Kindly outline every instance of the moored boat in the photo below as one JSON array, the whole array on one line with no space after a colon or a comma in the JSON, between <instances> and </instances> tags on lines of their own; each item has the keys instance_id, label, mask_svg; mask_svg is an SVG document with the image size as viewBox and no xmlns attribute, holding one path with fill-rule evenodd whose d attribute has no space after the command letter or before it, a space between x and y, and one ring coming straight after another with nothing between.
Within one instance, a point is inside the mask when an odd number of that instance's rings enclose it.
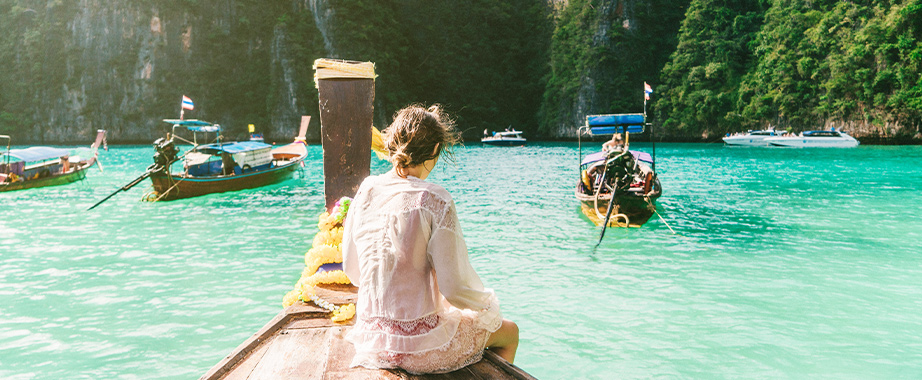
<instances>
[{"instance_id":1,"label":"moored boat","mask_svg":"<svg viewBox=\"0 0 922 380\"><path fill-rule=\"evenodd\" d=\"M656 211L654 202L662 193L661 185L655 172L654 159L650 154L629 149L629 133L643 133L645 124L645 114L617 114L615 115L588 115L586 127L580 127L580 134L587 133L594 135L625 134L624 143L613 144L608 149L590 154L582 158L579 169L580 176L575 189L575 196L580 202L581 211L597 226L606 225L624 227L641 227Z\"/></svg>"},{"instance_id":2,"label":"moored boat","mask_svg":"<svg viewBox=\"0 0 922 380\"><path fill-rule=\"evenodd\" d=\"M765 141L772 146L795 147L807 148L814 147L838 147L843 148L852 147L856 147L861 143L857 140L843 131L829 130L830 131L820 130L806 131L794 136L786 136L766 138Z\"/></svg>"},{"instance_id":3,"label":"moored boat","mask_svg":"<svg viewBox=\"0 0 922 380\"><path fill-rule=\"evenodd\" d=\"M750 130L746 133L734 134L729 134L722 139L727 145L738 146L767 146L770 144L765 140L768 138L782 135L782 132L778 132L773 129L768 129L764 130Z\"/></svg>"},{"instance_id":4,"label":"moored boat","mask_svg":"<svg viewBox=\"0 0 922 380\"><path fill-rule=\"evenodd\" d=\"M522 131L511 130L507 129L506 131L500 132L494 132L489 135L485 129L484 136L481 140L483 144L495 146L524 146L526 143L526 139L522 135Z\"/></svg>"},{"instance_id":5,"label":"moored boat","mask_svg":"<svg viewBox=\"0 0 922 380\"><path fill-rule=\"evenodd\" d=\"M213 143L197 144L198 133L214 133L219 136L222 128L217 124L196 120L184 120L168 119L164 121L173 125L173 132L166 138L161 138L154 143L155 148L154 161L161 170L154 170L150 175L154 190L143 197L151 201L180 199L216 193L256 188L281 182L290 178L301 165L307 154L305 136L310 117L305 116L302 120L301 128L298 136L293 143L274 148L270 145L260 141L222 142L219 137ZM175 144L177 139L192 143L193 147L181 156ZM183 128L193 133L193 141L179 138L175 133ZM172 171L173 164L182 161L182 170Z\"/></svg>"},{"instance_id":6,"label":"moored boat","mask_svg":"<svg viewBox=\"0 0 922 380\"><path fill-rule=\"evenodd\" d=\"M87 152L72 153L69 149L46 147L33 147L22 149L10 149L10 136L0 135L0 139L7 138L7 150L0 153L0 192L67 184L82 180L86 177L86 171L97 163L99 145L105 143L106 130L98 130L96 138Z\"/></svg>"}]
</instances>

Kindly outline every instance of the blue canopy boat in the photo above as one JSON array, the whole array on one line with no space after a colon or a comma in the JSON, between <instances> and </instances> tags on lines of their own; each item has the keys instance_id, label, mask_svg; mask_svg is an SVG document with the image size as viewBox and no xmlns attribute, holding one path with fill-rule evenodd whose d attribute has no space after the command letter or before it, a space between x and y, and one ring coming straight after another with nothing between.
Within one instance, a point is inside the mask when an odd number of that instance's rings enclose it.
<instances>
[{"instance_id":1,"label":"blue canopy boat","mask_svg":"<svg viewBox=\"0 0 922 380\"><path fill-rule=\"evenodd\" d=\"M153 171L150 176L154 189L143 198L152 201L181 199L215 193L248 189L274 184L290 178L301 165L307 154L305 137L310 117L305 115L302 120L300 132L293 143L277 147L258 141L222 142L219 135L222 130L220 125L198 120L185 120L167 119L163 121L173 125L172 133L166 138L161 138L154 143L155 149ZM213 133L217 136L214 143L198 144L199 134ZM186 153L180 155L174 140L182 140L193 145ZM178 137L176 132L183 129L193 132L192 141ZM172 167L181 160L183 169L174 171Z\"/></svg>"},{"instance_id":2,"label":"blue canopy boat","mask_svg":"<svg viewBox=\"0 0 922 380\"><path fill-rule=\"evenodd\" d=\"M606 216L610 215L608 226L638 227L644 224L655 212L654 200L662 194L661 184L656 176L654 158L650 154L629 149L629 133L643 133L646 125L645 114L611 114L609 115L588 115L586 125L579 129L581 161L579 167L580 178L577 182L575 194L581 205L581 210L595 225L600 226L606 223ZM613 135L612 140L603 144L603 151L592 153L582 158L581 134L598 135ZM614 138L624 133L624 141ZM609 203L613 203L609 214Z\"/></svg>"},{"instance_id":3,"label":"blue canopy boat","mask_svg":"<svg viewBox=\"0 0 922 380\"><path fill-rule=\"evenodd\" d=\"M7 139L7 150L0 153L0 192L67 184L81 180L85 178L87 169L97 164L98 148L105 140L106 131L98 129L96 139L87 152L73 154L70 149L65 149L49 147L31 147L23 149L10 149L10 136L0 135L0 139Z\"/></svg>"}]
</instances>

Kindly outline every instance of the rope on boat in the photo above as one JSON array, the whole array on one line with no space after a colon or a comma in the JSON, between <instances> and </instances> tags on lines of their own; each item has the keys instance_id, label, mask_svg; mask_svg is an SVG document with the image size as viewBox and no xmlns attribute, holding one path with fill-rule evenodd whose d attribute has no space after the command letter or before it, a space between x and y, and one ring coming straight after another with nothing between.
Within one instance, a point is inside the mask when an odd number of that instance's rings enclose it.
<instances>
[{"instance_id":1,"label":"rope on boat","mask_svg":"<svg viewBox=\"0 0 922 380\"><path fill-rule=\"evenodd\" d=\"M185 179L181 179L181 180L175 182L168 190L161 194L154 200L151 202L155 202L159 201L167 194L175 188L180 183ZM168 177L172 179L172 177L168 175Z\"/></svg>"},{"instance_id":2,"label":"rope on boat","mask_svg":"<svg viewBox=\"0 0 922 380\"><path fill-rule=\"evenodd\" d=\"M669 229L672 233L672 234L676 235L676 233L671 227L665 219L665 218L662 217L654 207L654 211L657 215Z\"/></svg>"}]
</instances>

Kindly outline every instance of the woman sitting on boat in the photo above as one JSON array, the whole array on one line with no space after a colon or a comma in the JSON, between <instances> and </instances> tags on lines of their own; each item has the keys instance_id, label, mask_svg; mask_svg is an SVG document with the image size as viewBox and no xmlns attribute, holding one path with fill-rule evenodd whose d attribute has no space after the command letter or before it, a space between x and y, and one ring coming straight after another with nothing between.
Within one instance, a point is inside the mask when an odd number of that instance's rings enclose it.
<instances>
[{"instance_id":1,"label":"woman sitting on boat","mask_svg":"<svg viewBox=\"0 0 922 380\"><path fill-rule=\"evenodd\" d=\"M416 105L399 110L386 133L384 141L394 168L385 174L369 177L363 181L346 218L342 245L344 270L354 284L359 286L355 328L345 337L354 344L357 353L351 365L372 368L401 368L414 374L451 372L479 361L487 347L509 362L513 362L518 343L518 326L513 322L502 318L497 298L491 289L486 289L471 265L452 197L443 187L425 181L443 151L451 155L450 148L458 139L452 123L436 105L426 109Z\"/></svg>"}]
</instances>

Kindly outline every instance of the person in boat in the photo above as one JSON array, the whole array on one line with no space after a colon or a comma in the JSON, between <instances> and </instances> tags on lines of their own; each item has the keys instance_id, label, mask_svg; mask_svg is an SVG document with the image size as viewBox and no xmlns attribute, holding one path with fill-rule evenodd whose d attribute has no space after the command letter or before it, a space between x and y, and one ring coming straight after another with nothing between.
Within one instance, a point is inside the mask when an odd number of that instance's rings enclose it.
<instances>
[{"instance_id":1,"label":"person in boat","mask_svg":"<svg viewBox=\"0 0 922 380\"><path fill-rule=\"evenodd\" d=\"M350 365L371 368L401 368L413 374L450 372L480 361L485 347L512 363L518 344L518 328L515 323L502 317L496 295L491 289L485 288L471 264L452 197L443 187L425 180L444 152L451 159L451 147L459 138L451 120L437 107L409 106L397 112L393 122L385 132L385 144L394 168L384 174L366 178L358 190L345 221L342 247L344 271L358 290L356 325L345 337L355 346L356 355Z\"/></svg>"},{"instance_id":2,"label":"person in boat","mask_svg":"<svg viewBox=\"0 0 922 380\"><path fill-rule=\"evenodd\" d=\"M612 139L604 143L602 147L603 151L610 152L615 150L620 151L623 149L624 144L622 134L618 133L613 134Z\"/></svg>"}]
</instances>

